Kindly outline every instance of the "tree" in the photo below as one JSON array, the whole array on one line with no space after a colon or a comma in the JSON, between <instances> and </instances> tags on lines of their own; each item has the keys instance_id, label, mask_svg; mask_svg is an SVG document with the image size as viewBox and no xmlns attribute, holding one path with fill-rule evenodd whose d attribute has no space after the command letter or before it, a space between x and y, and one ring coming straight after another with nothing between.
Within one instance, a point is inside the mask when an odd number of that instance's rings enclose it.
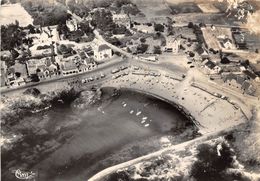
<instances>
[{"instance_id":1,"label":"tree","mask_svg":"<svg viewBox=\"0 0 260 181\"><path fill-rule=\"evenodd\" d=\"M15 24L11 24L6 26L2 25L1 28L1 50L13 50L13 49L18 47L23 44L23 39L24 39L26 35L27 34L23 32L21 27L19 27L19 23L17 21Z\"/></svg>"},{"instance_id":2,"label":"tree","mask_svg":"<svg viewBox=\"0 0 260 181\"><path fill-rule=\"evenodd\" d=\"M146 40L143 36L141 39L140 37L140 42L143 43L147 42L146 41Z\"/></svg>"},{"instance_id":3,"label":"tree","mask_svg":"<svg viewBox=\"0 0 260 181\"><path fill-rule=\"evenodd\" d=\"M37 74L32 74L31 77L31 81L34 82L39 82L40 80Z\"/></svg>"},{"instance_id":4,"label":"tree","mask_svg":"<svg viewBox=\"0 0 260 181\"><path fill-rule=\"evenodd\" d=\"M148 44L141 44L137 46L137 53L141 53L141 54L146 52L149 46Z\"/></svg>"},{"instance_id":5,"label":"tree","mask_svg":"<svg viewBox=\"0 0 260 181\"><path fill-rule=\"evenodd\" d=\"M15 75L18 79L21 75L21 73L19 72L15 72Z\"/></svg>"},{"instance_id":6,"label":"tree","mask_svg":"<svg viewBox=\"0 0 260 181\"><path fill-rule=\"evenodd\" d=\"M189 22L188 24L188 28L193 28L193 26L194 26L192 22Z\"/></svg>"},{"instance_id":7,"label":"tree","mask_svg":"<svg viewBox=\"0 0 260 181\"><path fill-rule=\"evenodd\" d=\"M31 24L30 24L25 28L29 29L29 33L31 34L35 34L36 32L35 27Z\"/></svg>"},{"instance_id":8,"label":"tree","mask_svg":"<svg viewBox=\"0 0 260 181\"><path fill-rule=\"evenodd\" d=\"M189 54L190 57L194 57L196 55L194 53L190 51Z\"/></svg>"},{"instance_id":9,"label":"tree","mask_svg":"<svg viewBox=\"0 0 260 181\"><path fill-rule=\"evenodd\" d=\"M93 29L89 26L89 22L87 21L84 21L80 22L79 26L82 31L86 34L89 35L87 34L93 33Z\"/></svg>"},{"instance_id":10,"label":"tree","mask_svg":"<svg viewBox=\"0 0 260 181\"><path fill-rule=\"evenodd\" d=\"M160 46L154 46L154 48L153 53L156 54L161 54L162 53L161 48Z\"/></svg>"},{"instance_id":11,"label":"tree","mask_svg":"<svg viewBox=\"0 0 260 181\"><path fill-rule=\"evenodd\" d=\"M101 11L95 11L93 15L92 14L92 18L91 25L98 28L99 29L105 32L108 31L113 31L116 26L114 22L113 23L112 15L110 11L107 11L102 9Z\"/></svg>"},{"instance_id":12,"label":"tree","mask_svg":"<svg viewBox=\"0 0 260 181\"><path fill-rule=\"evenodd\" d=\"M14 48L12 51L11 49L12 58L15 59L19 56L19 54Z\"/></svg>"},{"instance_id":13,"label":"tree","mask_svg":"<svg viewBox=\"0 0 260 181\"><path fill-rule=\"evenodd\" d=\"M230 62L230 61L227 57L223 57L220 62L220 63L225 64L229 64Z\"/></svg>"},{"instance_id":14,"label":"tree","mask_svg":"<svg viewBox=\"0 0 260 181\"><path fill-rule=\"evenodd\" d=\"M164 32L164 26L161 24L154 24L154 29L155 31Z\"/></svg>"},{"instance_id":15,"label":"tree","mask_svg":"<svg viewBox=\"0 0 260 181\"><path fill-rule=\"evenodd\" d=\"M240 179L227 179L226 177L230 176L237 177L226 172L226 169L231 168L233 168L234 154L234 152L229 148L227 144L225 142L213 145L207 144L202 144L198 146L197 151L198 149L197 159L198 159L192 166L191 173L191 177L195 178L195 180L206 181L210 181L221 180L225 181L230 180L242 180ZM221 148L218 153L217 145L221 145Z\"/></svg>"},{"instance_id":16,"label":"tree","mask_svg":"<svg viewBox=\"0 0 260 181\"><path fill-rule=\"evenodd\" d=\"M126 14L137 15L139 12L140 14L140 11L136 5L130 4L126 4L128 5L124 5L123 4L122 9Z\"/></svg>"}]
</instances>

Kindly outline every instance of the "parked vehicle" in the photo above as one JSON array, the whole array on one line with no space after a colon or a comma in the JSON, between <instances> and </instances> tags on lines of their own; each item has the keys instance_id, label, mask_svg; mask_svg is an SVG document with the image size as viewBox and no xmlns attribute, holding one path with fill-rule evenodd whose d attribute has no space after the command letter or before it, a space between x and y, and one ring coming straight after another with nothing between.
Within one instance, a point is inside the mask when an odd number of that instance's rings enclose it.
<instances>
[{"instance_id":1,"label":"parked vehicle","mask_svg":"<svg viewBox=\"0 0 260 181\"><path fill-rule=\"evenodd\" d=\"M110 72L113 74L114 74L120 71L119 69L115 69Z\"/></svg>"}]
</instances>

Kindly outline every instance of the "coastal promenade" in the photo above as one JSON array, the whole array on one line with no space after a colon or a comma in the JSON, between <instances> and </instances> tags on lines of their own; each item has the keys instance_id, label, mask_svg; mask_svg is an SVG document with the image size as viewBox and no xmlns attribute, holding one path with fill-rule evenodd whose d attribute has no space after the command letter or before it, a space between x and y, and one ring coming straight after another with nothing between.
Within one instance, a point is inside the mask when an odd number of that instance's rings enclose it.
<instances>
[{"instance_id":1,"label":"coastal promenade","mask_svg":"<svg viewBox=\"0 0 260 181\"><path fill-rule=\"evenodd\" d=\"M28 89L32 88L36 88L37 89L42 93L44 94L49 92L53 92L61 90L65 90L68 88L72 88L73 86L72 84L77 81L81 81L83 79L89 78L95 76L100 75L101 72L106 73L108 73L117 66L126 65L128 64L128 60L123 60L119 58L107 63L99 65L99 67L90 71L72 75L68 76L60 76L50 79L43 80L39 82L31 83L22 86L10 88L4 87L0 89L0 92L2 96L12 97L13 96L18 96ZM88 84L88 86L92 86L98 83L99 82L95 82Z\"/></svg>"}]
</instances>

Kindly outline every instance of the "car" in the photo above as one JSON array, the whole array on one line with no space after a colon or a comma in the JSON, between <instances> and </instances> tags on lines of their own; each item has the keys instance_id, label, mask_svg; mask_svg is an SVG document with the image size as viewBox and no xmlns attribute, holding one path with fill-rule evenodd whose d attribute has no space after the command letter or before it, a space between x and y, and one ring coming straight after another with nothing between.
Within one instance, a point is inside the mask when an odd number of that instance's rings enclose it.
<instances>
[{"instance_id":1,"label":"car","mask_svg":"<svg viewBox=\"0 0 260 181\"><path fill-rule=\"evenodd\" d=\"M139 67L135 66L134 67L133 66L134 70L139 70Z\"/></svg>"},{"instance_id":2,"label":"car","mask_svg":"<svg viewBox=\"0 0 260 181\"><path fill-rule=\"evenodd\" d=\"M124 70L128 68L129 67L123 66L122 67L121 65L120 70Z\"/></svg>"},{"instance_id":3,"label":"car","mask_svg":"<svg viewBox=\"0 0 260 181\"><path fill-rule=\"evenodd\" d=\"M101 74L101 78L104 78L106 75L102 73Z\"/></svg>"},{"instance_id":4,"label":"car","mask_svg":"<svg viewBox=\"0 0 260 181\"><path fill-rule=\"evenodd\" d=\"M194 65L191 65L190 68L194 68Z\"/></svg>"},{"instance_id":5,"label":"car","mask_svg":"<svg viewBox=\"0 0 260 181\"><path fill-rule=\"evenodd\" d=\"M82 79L82 83L86 83L86 80L84 79Z\"/></svg>"},{"instance_id":6,"label":"car","mask_svg":"<svg viewBox=\"0 0 260 181\"><path fill-rule=\"evenodd\" d=\"M87 80L91 81L94 81L94 78L91 77Z\"/></svg>"},{"instance_id":7,"label":"car","mask_svg":"<svg viewBox=\"0 0 260 181\"><path fill-rule=\"evenodd\" d=\"M119 69L114 69L110 72L113 74L116 73L120 71Z\"/></svg>"},{"instance_id":8,"label":"car","mask_svg":"<svg viewBox=\"0 0 260 181\"><path fill-rule=\"evenodd\" d=\"M210 80L214 80L214 78L212 77L210 77Z\"/></svg>"},{"instance_id":9,"label":"car","mask_svg":"<svg viewBox=\"0 0 260 181\"><path fill-rule=\"evenodd\" d=\"M187 64L191 64L193 62L188 61L190 62L187 62Z\"/></svg>"}]
</instances>

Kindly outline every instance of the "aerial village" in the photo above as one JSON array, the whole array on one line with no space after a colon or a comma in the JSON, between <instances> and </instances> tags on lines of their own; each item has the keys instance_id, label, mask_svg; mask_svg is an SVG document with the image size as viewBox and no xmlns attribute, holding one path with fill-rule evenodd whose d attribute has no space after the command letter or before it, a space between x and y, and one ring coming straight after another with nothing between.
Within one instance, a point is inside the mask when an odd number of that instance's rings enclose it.
<instances>
[{"instance_id":1,"label":"aerial village","mask_svg":"<svg viewBox=\"0 0 260 181\"><path fill-rule=\"evenodd\" d=\"M54 80L63 77L81 74L97 69L102 65L117 59L125 60L125 55L120 51L115 51L109 44L114 45L127 54L142 60L154 62L159 61L163 55L185 55L188 59L187 63L190 68L197 68L202 72L208 76L209 80L218 83L225 84L231 88L252 95L260 93L257 89L259 85L260 67L260 60L253 60L247 55L253 54L257 55L259 53L260 41L256 40L247 30L240 27L224 26L218 26L213 24L197 23L189 22L180 26L176 23L172 17L165 17L158 20L152 20L147 18L133 3L126 1L127 3L119 5L115 3L108 8L98 7L89 10L88 14L81 14L68 11L64 22L56 25L47 26L37 25L29 25L23 28L19 27L19 22L9 25L17 28L21 35L21 41L13 47L1 47L1 89L13 89L39 82ZM105 42L96 36L95 30L104 38Z\"/></svg>"}]
</instances>

